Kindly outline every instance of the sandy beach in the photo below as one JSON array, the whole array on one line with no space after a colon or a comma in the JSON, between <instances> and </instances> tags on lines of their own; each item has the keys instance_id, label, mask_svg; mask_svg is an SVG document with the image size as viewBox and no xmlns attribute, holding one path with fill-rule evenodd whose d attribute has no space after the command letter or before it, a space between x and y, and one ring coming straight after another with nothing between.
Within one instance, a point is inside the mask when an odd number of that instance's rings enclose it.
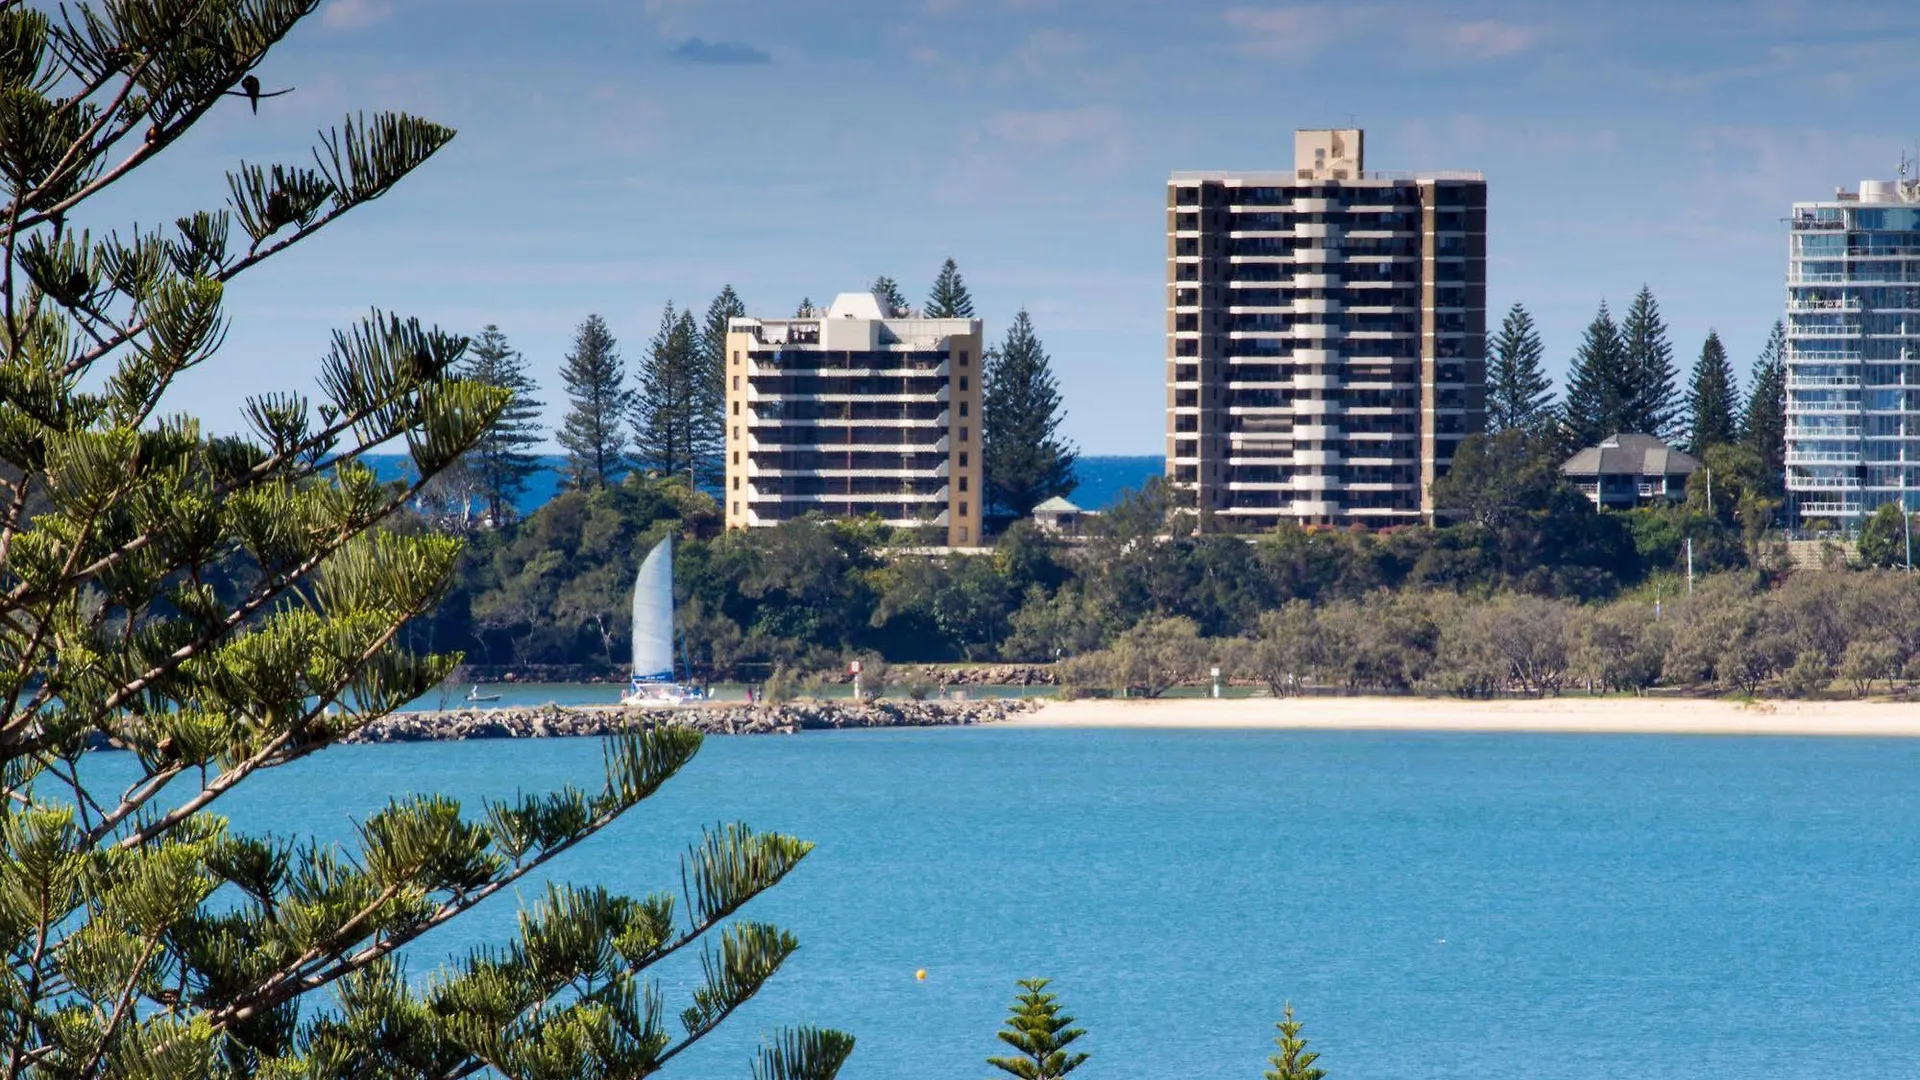
<instances>
[{"instance_id":1,"label":"sandy beach","mask_svg":"<svg viewBox=\"0 0 1920 1080\"><path fill-rule=\"evenodd\" d=\"M1710 700L1570 697L1531 700L1468 701L1449 699L1384 697L1332 697L1231 699L1091 700L1048 703L1036 711L1007 720L1009 725L1051 727L1374 730L1484 732L1794 735L1920 737L1920 704L1865 701L1768 701L1749 704Z\"/></svg>"}]
</instances>

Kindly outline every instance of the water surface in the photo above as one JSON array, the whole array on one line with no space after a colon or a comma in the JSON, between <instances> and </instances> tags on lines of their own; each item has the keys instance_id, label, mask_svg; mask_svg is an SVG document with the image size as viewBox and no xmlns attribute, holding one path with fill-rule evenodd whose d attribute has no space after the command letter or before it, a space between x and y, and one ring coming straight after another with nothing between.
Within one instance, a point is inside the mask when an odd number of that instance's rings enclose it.
<instances>
[{"instance_id":1,"label":"water surface","mask_svg":"<svg viewBox=\"0 0 1920 1080\"><path fill-rule=\"evenodd\" d=\"M710 740L692 767L655 799L556 865L561 875L639 893L677 881L673 856L707 821L742 819L818 841L816 855L750 912L793 928L804 947L771 988L671 1071L692 1080L742 1077L759 1031L800 1019L847 1028L861 1040L846 1080L980 1080L1016 977L1047 974L1086 1029L1093 1058L1077 1078L1258 1077L1282 1002L1291 1000L1335 1080L1344 1078L1913 1076L1920 1061L1920 1013L1913 984L1920 953L1920 741L1385 733L1024 730L967 728ZM286 789L237 797L229 807L245 825L337 835L393 792L441 789L469 798L592 780L600 764L595 740L337 747L293 768ZM512 904L496 902L426 940L411 959L415 972L509 928Z\"/></svg>"}]
</instances>

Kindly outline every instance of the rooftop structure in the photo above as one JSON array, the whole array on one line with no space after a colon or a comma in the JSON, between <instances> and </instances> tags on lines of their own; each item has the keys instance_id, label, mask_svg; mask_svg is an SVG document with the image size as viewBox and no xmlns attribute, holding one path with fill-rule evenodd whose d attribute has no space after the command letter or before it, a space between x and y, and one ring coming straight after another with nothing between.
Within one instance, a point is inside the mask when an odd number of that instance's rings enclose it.
<instances>
[{"instance_id":1,"label":"rooftop structure","mask_svg":"<svg viewBox=\"0 0 1920 1080\"><path fill-rule=\"evenodd\" d=\"M1598 445L1584 448L1563 463L1560 470L1597 506L1604 509L1625 509L1656 500L1676 500L1684 498L1688 478L1703 466L1699 460L1651 435L1623 433L1608 437Z\"/></svg>"},{"instance_id":2,"label":"rooftop structure","mask_svg":"<svg viewBox=\"0 0 1920 1080\"><path fill-rule=\"evenodd\" d=\"M1167 214L1168 478L1199 509L1256 528L1285 522L1384 526L1432 519L1431 482L1447 470L1460 439L1484 427L1485 371L1486 185L1480 173L1383 173L1366 171L1362 130L1297 131L1291 172L1175 172L1169 181Z\"/></svg>"},{"instance_id":3,"label":"rooftop structure","mask_svg":"<svg viewBox=\"0 0 1920 1080\"><path fill-rule=\"evenodd\" d=\"M981 320L892 317L884 301L869 292L841 293L823 315L784 319L734 318L727 335L726 523L729 528L768 526L810 513L833 517L878 516L892 525L933 530L951 546L970 546L981 542L981 475L979 435Z\"/></svg>"},{"instance_id":4,"label":"rooftop structure","mask_svg":"<svg viewBox=\"0 0 1920 1080\"><path fill-rule=\"evenodd\" d=\"M1904 163L1899 180L1863 182L1857 191L1837 190L1832 200L1795 203L1790 217L1786 315L1787 375L1786 487L1795 520L1830 519L1851 530L1883 503L1902 502L1908 511L1920 510L1920 182L1907 179Z\"/></svg>"}]
</instances>

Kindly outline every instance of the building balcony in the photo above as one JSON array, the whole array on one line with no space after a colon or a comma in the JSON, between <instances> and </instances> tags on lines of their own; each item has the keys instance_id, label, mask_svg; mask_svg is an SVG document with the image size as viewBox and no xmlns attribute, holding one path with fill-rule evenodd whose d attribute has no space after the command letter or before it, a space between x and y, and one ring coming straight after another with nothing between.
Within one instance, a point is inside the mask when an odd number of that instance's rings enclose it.
<instances>
[{"instance_id":1,"label":"building balcony","mask_svg":"<svg viewBox=\"0 0 1920 1080\"><path fill-rule=\"evenodd\" d=\"M949 437L944 434L934 442L866 441L824 443L820 442L787 442L774 439L763 439L748 435L747 446L750 455L757 453L805 453L946 454L949 448Z\"/></svg>"},{"instance_id":2,"label":"building balcony","mask_svg":"<svg viewBox=\"0 0 1920 1080\"><path fill-rule=\"evenodd\" d=\"M816 502L847 503L943 503L949 499L949 491L944 487L935 492L883 491L859 493L820 492L804 493L783 493L775 491L763 491L749 483L747 498L748 503L767 504L786 504Z\"/></svg>"},{"instance_id":3,"label":"building balcony","mask_svg":"<svg viewBox=\"0 0 1920 1080\"><path fill-rule=\"evenodd\" d=\"M1799 506L1800 515L1804 518L1811 517L1841 517L1861 514L1861 505L1854 503L1827 501L1803 501Z\"/></svg>"},{"instance_id":4,"label":"building balcony","mask_svg":"<svg viewBox=\"0 0 1920 1080\"><path fill-rule=\"evenodd\" d=\"M1789 398L1786 407L1786 413L1793 414L1852 413L1863 411L1861 402L1829 401L1799 401Z\"/></svg>"},{"instance_id":5,"label":"building balcony","mask_svg":"<svg viewBox=\"0 0 1920 1080\"><path fill-rule=\"evenodd\" d=\"M1787 311L1792 313L1809 312L1857 312L1862 310L1861 301L1857 298L1817 299L1798 298L1790 299L1787 305Z\"/></svg>"},{"instance_id":6,"label":"building balcony","mask_svg":"<svg viewBox=\"0 0 1920 1080\"><path fill-rule=\"evenodd\" d=\"M862 428L943 429L948 426L949 420L944 412L935 418L862 418L826 417L757 419L753 426L762 430L784 428Z\"/></svg>"},{"instance_id":7,"label":"building balcony","mask_svg":"<svg viewBox=\"0 0 1920 1080\"><path fill-rule=\"evenodd\" d=\"M901 479L946 479L950 474L950 463L944 460L936 466L924 468L869 468L841 469L812 466L793 468L766 467L750 460L745 468L748 477L819 477L848 479L864 477L883 477Z\"/></svg>"},{"instance_id":8,"label":"building balcony","mask_svg":"<svg viewBox=\"0 0 1920 1080\"><path fill-rule=\"evenodd\" d=\"M924 379L945 378L950 374L947 362L931 365L920 362L902 362L894 365L848 367L797 365L783 365L770 361L754 361L749 366L749 380L760 378L788 377L829 378L868 377Z\"/></svg>"},{"instance_id":9,"label":"building balcony","mask_svg":"<svg viewBox=\"0 0 1920 1080\"><path fill-rule=\"evenodd\" d=\"M1814 376L1788 375L1787 386L1792 389L1845 388L1859 388L1862 380L1857 376Z\"/></svg>"},{"instance_id":10,"label":"building balcony","mask_svg":"<svg viewBox=\"0 0 1920 1080\"><path fill-rule=\"evenodd\" d=\"M1861 463L1864 455L1859 451L1800 451L1789 447L1785 456L1785 462L1788 466L1831 465L1849 465Z\"/></svg>"},{"instance_id":11,"label":"building balcony","mask_svg":"<svg viewBox=\"0 0 1920 1080\"><path fill-rule=\"evenodd\" d=\"M1816 477L1794 476L1790 474L1787 479L1786 487L1793 491L1808 490L1815 491L1838 490L1859 490L1863 485L1858 477Z\"/></svg>"}]
</instances>

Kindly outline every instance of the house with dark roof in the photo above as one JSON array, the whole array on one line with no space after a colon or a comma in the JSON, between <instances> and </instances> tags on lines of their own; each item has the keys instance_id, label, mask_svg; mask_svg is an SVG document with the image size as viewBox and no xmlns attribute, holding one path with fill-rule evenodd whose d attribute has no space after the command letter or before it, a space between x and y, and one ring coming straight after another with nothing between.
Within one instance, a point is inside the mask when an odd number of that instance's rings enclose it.
<instances>
[{"instance_id":1,"label":"house with dark roof","mask_svg":"<svg viewBox=\"0 0 1920 1080\"><path fill-rule=\"evenodd\" d=\"M1655 436L1621 432L1574 454L1559 470L1601 509L1626 509L1656 501L1679 501L1685 497L1687 478L1704 466L1696 457L1671 447Z\"/></svg>"}]
</instances>

